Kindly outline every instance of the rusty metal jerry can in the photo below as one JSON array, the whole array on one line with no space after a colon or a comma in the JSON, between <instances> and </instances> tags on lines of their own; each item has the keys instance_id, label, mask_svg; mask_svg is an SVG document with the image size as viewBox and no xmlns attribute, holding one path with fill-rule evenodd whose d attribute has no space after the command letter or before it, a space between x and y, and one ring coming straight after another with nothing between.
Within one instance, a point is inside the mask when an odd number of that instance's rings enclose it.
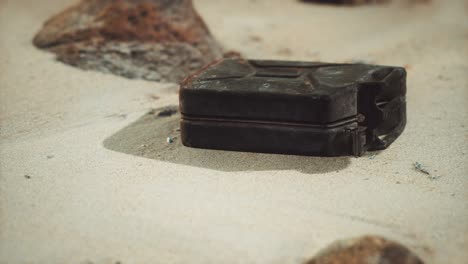
<instances>
[{"instance_id":1,"label":"rusty metal jerry can","mask_svg":"<svg viewBox=\"0 0 468 264\"><path fill-rule=\"evenodd\" d=\"M246 60L240 59L225 59L213 63L187 78L181 83L180 92L181 132L182 143L186 146L200 148L256 152L325 156L361 155L368 150L379 150L387 148L403 131L406 123L406 72L404 68L363 64L342 64L310 62Z\"/></svg>"}]
</instances>

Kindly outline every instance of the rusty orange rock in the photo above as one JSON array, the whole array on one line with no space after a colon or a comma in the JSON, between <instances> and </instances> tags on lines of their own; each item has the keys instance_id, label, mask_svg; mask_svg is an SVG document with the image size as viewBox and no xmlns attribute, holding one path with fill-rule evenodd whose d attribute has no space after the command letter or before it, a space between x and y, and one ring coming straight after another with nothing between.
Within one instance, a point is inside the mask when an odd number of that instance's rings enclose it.
<instances>
[{"instance_id":1,"label":"rusty orange rock","mask_svg":"<svg viewBox=\"0 0 468 264\"><path fill-rule=\"evenodd\" d=\"M336 4L353 5L357 5L381 3L386 3L392 1L390 0L302 0L300 1L307 2L311 2L327 4Z\"/></svg>"},{"instance_id":2,"label":"rusty orange rock","mask_svg":"<svg viewBox=\"0 0 468 264\"><path fill-rule=\"evenodd\" d=\"M333 243L325 249L317 254L314 258L306 262L306 264L340 264L344 263L349 264L377 264L381 263L392 264L423 264L424 262L417 256L404 246L396 242L388 240L384 238L375 236L365 236L359 238L344 240Z\"/></svg>"},{"instance_id":3,"label":"rusty orange rock","mask_svg":"<svg viewBox=\"0 0 468 264\"><path fill-rule=\"evenodd\" d=\"M56 53L59 60L83 69L96 70L103 72L108 72L131 78L140 78L158 81L178 81L194 70L222 56L222 49L210 33L206 25L194 8L191 0L83 0L78 4L69 8L48 20L33 41L36 46Z\"/></svg>"}]
</instances>

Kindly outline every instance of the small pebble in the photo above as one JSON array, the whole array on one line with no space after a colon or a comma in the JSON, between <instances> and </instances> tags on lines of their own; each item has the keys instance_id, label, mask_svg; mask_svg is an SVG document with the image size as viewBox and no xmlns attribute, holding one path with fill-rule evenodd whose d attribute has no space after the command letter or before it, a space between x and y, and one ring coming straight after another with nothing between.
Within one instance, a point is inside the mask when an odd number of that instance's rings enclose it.
<instances>
[{"instance_id":1,"label":"small pebble","mask_svg":"<svg viewBox=\"0 0 468 264\"><path fill-rule=\"evenodd\" d=\"M430 180L436 180L442 177L440 176L428 176Z\"/></svg>"},{"instance_id":2,"label":"small pebble","mask_svg":"<svg viewBox=\"0 0 468 264\"><path fill-rule=\"evenodd\" d=\"M51 159L54 158L54 155L47 155L47 157L46 155L47 159Z\"/></svg>"},{"instance_id":3,"label":"small pebble","mask_svg":"<svg viewBox=\"0 0 468 264\"><path fill-rule=\"evenodd\" d=\"M154 94L149 94L148 97L154 100L156 100L160 99L160 97Z\"/></svg>"},{"instance_id":4,"label":"small pebble","mask_svg":"<svg viewBox=\"0 0 468 264\"><path fill-rule=\"evenodd\" d=\"M172 116L172 115L177 113L177 108L169 107L168 108L161 110L158 114L159 117L165 117Z\"/></svg>"},{"instance_id":5,"label":"small pebble","mask_svg":"<svg viewBox=\"0 0 468 264\"><path fill-rule=\"evenodd\" d=\"M430 175L429 171L421 164L418 162L416 162L413 164L414 168L414 169L427 175Z\"/></svg>"},{"instance_id":6,"label":"small pebble","mask_svg":"<svg viewBox=\"0 0 468 264\"><path fill-rule=\"evenodd\" d=\"M25 175L23 176L27 179L31 179L31 176L29 175Z\"/></svg>"}]
</instances>

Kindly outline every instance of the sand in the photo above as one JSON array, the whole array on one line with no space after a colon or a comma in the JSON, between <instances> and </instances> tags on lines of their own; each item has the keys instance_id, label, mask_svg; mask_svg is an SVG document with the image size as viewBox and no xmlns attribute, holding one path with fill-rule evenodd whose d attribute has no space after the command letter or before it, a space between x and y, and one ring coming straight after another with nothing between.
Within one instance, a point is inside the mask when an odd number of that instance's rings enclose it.
<instances>
[{"instance_id":1,"label":"sand","mask_svg":"<svg viewBox=\"0 0 468 264\"><path fill-rule=\"evenodd\" d=\"M408 124L404 133L389 149L362 157L321 158L190 149L182 147L177 137L177 115L158 119L149 113L152 109L178 104L177 85L125 79L117 76L79 70L55 61L53 55L33 47L31 41L44 20L71 4L74 0L0 0L0 263L301 263L334 240L368 234L376 234L404 243L429 263L468 263L468 1L434 1L429 5L410 6L403 4L354 8L341 8L280 0L232 1L196 0L196 6L215 35L226 48L240 51L250 58L337 61L362 60L378 64L406 66L408 71ZM414 162L422 163L431 173L432 178L413 169ZM167 136L175 137L173 144L166 143Z\"/></svg>"}]
</instances>

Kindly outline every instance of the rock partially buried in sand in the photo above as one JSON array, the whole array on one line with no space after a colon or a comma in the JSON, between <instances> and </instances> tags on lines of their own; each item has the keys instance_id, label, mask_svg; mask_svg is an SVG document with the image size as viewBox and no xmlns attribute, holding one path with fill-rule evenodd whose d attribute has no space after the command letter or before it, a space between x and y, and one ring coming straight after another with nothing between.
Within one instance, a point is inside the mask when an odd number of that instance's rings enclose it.
<instances>
[{"instance_id":1,"label":"rock partially buried in sand","mask_svg":"<svg viewBox=\"0 0 468 264\"><path fill-rule=\"evenodd\" d=\"M423 264L424 262L407 248L399 243L387 240L383 238L374 236L365 236L358 238L339 241L335 242L319 253L312 259L306 262L306 264L341 264L343 263L350 264Z\"/></svg>"},{"instance_id":2,"label":"rock partially buried in sand","mask_svg":"<svg viewBox=\"0 0 468 264\"><path fill-rule=\"evenodd\" d=\"M386 3L391 1L389 0L301 0L299 1L306 2L316 3L331 4L335 4L354 5L372 4L379 3Z\"/></svg>"},{"instance_id":3,"label":"rock partially buried in sand","mask_svg":"<svg viewBox=\"0 0 468 264\"><path fill-rule=\"evenodd\" d=\"M32 41L36 46L56 53L57 59L68 64L87 70L95 70L119 75L129 78L138 78L156 81L166 81L177 82L193 71L214 60L222 57L222 48L211 35L207 27L194 8L191 0L83 0L78 4L49 19Z\"/></svg>"},{"instance_id":4,"label":"rock partially buried in sand","mask_svg":"<svg viewBox=\"0 0 468 264\"><path fill-rule=\"evenodd\" d=\"M375 4L381 4L393 2L398 2L412 4L428 3L432 1L430 0L299 0L303 2L317 3L326 4L347 5L356 5Z\"/></svg>"}]
</instances>

